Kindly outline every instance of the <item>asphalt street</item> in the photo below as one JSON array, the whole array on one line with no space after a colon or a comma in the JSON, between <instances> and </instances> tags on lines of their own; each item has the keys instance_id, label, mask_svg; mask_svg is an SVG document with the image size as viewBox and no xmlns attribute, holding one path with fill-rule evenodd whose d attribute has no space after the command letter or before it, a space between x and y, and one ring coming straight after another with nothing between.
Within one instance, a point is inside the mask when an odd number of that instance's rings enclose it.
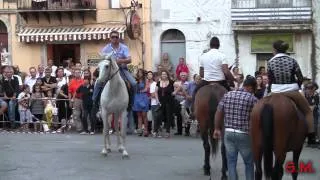
<instances>
[{"instance_id":1,"label":"asphalt street","mask_svg":"<svg viewBox=\"0 0 320 180\"><path fill-rule=\"evenodd\" d=\"M170 139L160 139L140 137L133 135L128 137L127 149L130 156L130 160L122 160L121 154L116 151L116 140L114 135L112 138L112 152L108 157L104 157L100 154L103 144L102 135L54 134L22 134L0 133L0 179L5 180L103 180L197 180L207 180L210 178L203 175L202 167L203 165L203 154L202 143L199 138L189 137L173 137ZM305 161L309 160L313 160L317 173L300 175L298 179L309 180L320 180L320 150L316 149L304 148L301 159ZM212 179L219 179L220 175L221 159L219 154L212 162ZM245 179L243 161L239 157L238 166L238 170L240 179ZM284 179L291 179L289 174L285 174ZM286 158L291 160L291 153Z\"/></svg>"}]
</instances>

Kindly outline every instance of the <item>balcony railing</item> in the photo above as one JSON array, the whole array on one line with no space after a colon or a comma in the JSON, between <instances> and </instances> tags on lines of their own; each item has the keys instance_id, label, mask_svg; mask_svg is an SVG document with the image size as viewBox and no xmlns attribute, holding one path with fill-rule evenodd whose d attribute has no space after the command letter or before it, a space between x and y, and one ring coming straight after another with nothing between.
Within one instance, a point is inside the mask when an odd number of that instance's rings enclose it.
<instances>
[{"instance_id":1,"label":"balcony railing","mask_svg":"<svg viewBox=\"0 0 320 180\"><path fill-rule=\"evenodd\" d=\"M307 24L311 23L312 17L312 5L311 0L232 0L232 19L233 23L239 24L244 23L268 23L272 22L273 23L277 22L282 23L282 22L291 23L307 23Z\"/></svg>"},{"instance_id":2,"label":"balcony railing","mask_svg":"<svg viewBox=\"0 0 320 180\"><path fill-rule=\"evenodd\" d=\"M18 10L30 10L34 11L45 10L53 10L57 11L62 10L72 10L91 9L96 9L96 0L19 0L17 1L18 5L17 6Z\"/></svg>"},{"instance_id":3,"label":"balcony railing","mask_svg":"<svg viewBox=\"0 0 320 180\"><path fill-rule=\"evenodd\" d=\"M232 7L233 9L250 8L292 8L311 7L312 5L312 0L232 0Z\"/></svg>"}]
</instances>

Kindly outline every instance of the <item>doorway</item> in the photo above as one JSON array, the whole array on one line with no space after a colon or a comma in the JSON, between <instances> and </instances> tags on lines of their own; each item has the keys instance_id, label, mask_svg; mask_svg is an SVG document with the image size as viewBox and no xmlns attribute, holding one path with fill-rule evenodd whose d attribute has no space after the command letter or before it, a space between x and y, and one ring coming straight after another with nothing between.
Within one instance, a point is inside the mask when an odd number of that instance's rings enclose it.
<instances>
[{"instance_id":1,"label":"doorway","mask_svg":"<svg viewBox=\"0 0 320 180\"><path fill-rule=\"evenodd\" d=\"M184 34L180 31L176 29L169 29L162 34L161 39L161 58L164 53L168 53L170 62L172 63L173 67L173 72L175 72L176 68L179 63L179 58L182 57L187 61L186 57L186 43Z\"/></svg>"},{"instance_id":2,"label":"doorway","mask_svg":"<svg viewBox=\"0 0 320 180\"><path fill-rule=\"evenodd\" d=\"M259 69L259 67L264 66L266 70L267 68L267 64L268 60L270 60L274 55L270 53L267 53L263 54L257 54L256 57L257 58L256 61L257 59L256 66L257 64L256 69L257 72Z\"/></svg>"},{"instance_id":3,"label":"doorway","mask_svg":"<svg viewBox=\"0 0 320 180\"><path fill-rule=\"evenodd\" d=\"M75 63L80 61L80 44L48 44L47 47L47 54L48 60L51 59L54 61L54 65L58 66L62 66L63 65L63 61L68 59L72 58L72 62Z\"/></svg>"},{"instance_id":4,"label":"doorway","mask_svg":"<svg viewBox=\"0 0 320 180\"><path fill-rule=\"evenodd\" d=\"M9 65L8 56L8 33L6 25L0 20L0 53L1 55L0 66L5 65Z\"/></svg>"}]
</instances>

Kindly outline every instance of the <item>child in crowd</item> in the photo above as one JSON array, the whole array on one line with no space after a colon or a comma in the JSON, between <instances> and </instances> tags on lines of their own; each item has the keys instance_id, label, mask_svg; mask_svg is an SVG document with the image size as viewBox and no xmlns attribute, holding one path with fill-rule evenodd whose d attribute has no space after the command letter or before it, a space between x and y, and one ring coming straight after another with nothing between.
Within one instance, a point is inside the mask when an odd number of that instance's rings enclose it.
<instances>
[{"instance_id":1,"label":"child in crowd","mask_svg":"<svg viewBox=\"0 0 320 180\"><path fill-rule=\"evenodd\" d=\"M56 101L54 96L53 95L52 91L47 91L47 99L45 103L45 111L44 109L46 120L48 124L49 129L52 129L53 127L53 122L56 122L57 114Z\"/></svg>"},{"instance_id":2,"label":"child in crowd","mask_svg":"<svg viewBox=\"0 0 320 180\"><path fill-rule=\"evenodd\" d=\"M33 122L39 122L43 120L44 108L44 99L43 101L44 95L41 90L41 86L40 85L36 85L34 86L33 87L33 92L32 92L30 104L31 112L33 114L34 118L33 117Z\"/></svg>"},{"instance_id":3,"label":"child in crowd","mask_svg":"<svg viewBox=\"0 0 320 180\"><path fill-rule=\"evenodd\" d=\"M29 131L29 123L33 122L32 121L32 115L30 111L29 105L30 95L30 89L28 85L23 85L22 90L22 91L18 96L18 104L19 104L18 108L20 116L20 122L22 126L22 129L26 131Z\"/></svg>"},{"instance_id":4,"label":"child in crowd","mask_svg":"<svg viewBox=\"0 0 320 180\"><path fill-rule=\"evenodd\" d=\"M93 105L92 97L93 93L93 85L90 83L91 79L89 76L85 76L83 84L76 90L76 93L80 95L82 99L83 106L82 125L83 129L81 133L79 134L86 134L91 133L89 134L93 135L95 131L95 118L93 118L93 114L91 113ZM87 122L88 116L90 120L91 129L89 132L88 128L88 120Z\"/></svg>"}]
</instances>

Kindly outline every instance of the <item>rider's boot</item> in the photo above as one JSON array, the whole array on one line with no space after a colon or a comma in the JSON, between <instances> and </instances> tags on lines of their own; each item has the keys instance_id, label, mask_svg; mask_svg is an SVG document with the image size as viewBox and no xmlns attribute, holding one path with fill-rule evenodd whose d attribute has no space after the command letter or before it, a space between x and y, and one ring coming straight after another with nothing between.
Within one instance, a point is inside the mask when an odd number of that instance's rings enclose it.
<instances>
[{"instance_id":1,"label":"rider's boot","mask_svg":"<svg viewBox=\"0 0 320 180\"><path fill-rule=\"evenodd\" d=\"M133 103L133 94L134 96L133 88L129 88L127 87L129 98L128 106L127 111L131 111Z\"/></svg>"}]
</instances>

